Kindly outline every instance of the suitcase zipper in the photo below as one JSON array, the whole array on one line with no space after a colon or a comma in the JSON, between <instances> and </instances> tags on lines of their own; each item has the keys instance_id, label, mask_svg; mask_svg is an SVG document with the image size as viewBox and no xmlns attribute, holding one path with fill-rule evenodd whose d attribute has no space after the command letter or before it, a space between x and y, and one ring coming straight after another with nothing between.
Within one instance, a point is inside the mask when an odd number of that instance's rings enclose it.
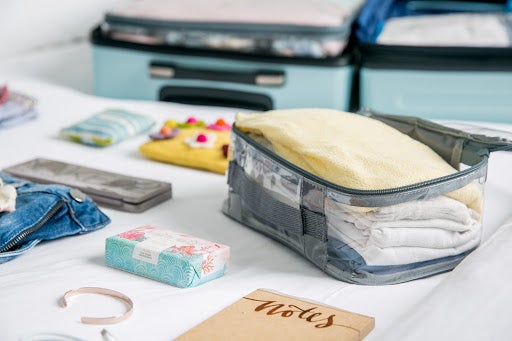
<instances>
[{"instance_id":1,"label":"suitcase zipper","mask_svg":"<svg viewBox=\"0 0 512 341\"><path fill-rule=\"evenodd\" d=\"M125 17L108 14L105 17L105 23L108 25L121 25L159 29L176 29L183 30L187 29L204 31L209 32L230 32L239 33L243 32L250 33L295 34L302 36L311 36L320 35L323 37L327 37L331 35L338 36L342 34L347 36L350 32L352 20L346 20L339 26L315 26L276 24L244 24L236 23L208 22L204 23L200 22L174 22L162 20L156 20L140 18L125 18Z\"/></svg>"},{"instance_id":2,"label":"suitcase zipper","mask_svg":"<svg viewBox=\"0 0 512 341\"><path fill-rule=\"evenodd\" d=\"M12 248L28 236L33 233L37 231L52 218L63 205L65 201L61 200L49 211L47 215L40 220L37 224L21 233L10 242L6 245L0 249L0 253L5 252Z\"/></svg>"}]
</instances>

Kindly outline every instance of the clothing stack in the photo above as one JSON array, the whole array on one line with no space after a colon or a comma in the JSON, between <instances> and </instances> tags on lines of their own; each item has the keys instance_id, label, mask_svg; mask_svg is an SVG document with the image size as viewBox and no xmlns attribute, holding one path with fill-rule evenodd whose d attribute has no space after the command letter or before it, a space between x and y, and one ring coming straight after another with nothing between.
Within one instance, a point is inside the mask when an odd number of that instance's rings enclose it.
<instances>
[{"instance_id":1,"label":"clothing stack","mask_svg":"<svg viewBox=\"0 0 512 341\"><path fill-rule=\"evenodd\" d=\"M329 257L335 262L339 259L349 259L355 269L376 272L396 273L406 268L410 269L421 268L426 262L439 263L458 258L477 247L480 241L481 231L480 215L459 201L443 196L428 199L413 201L390 206L377 208L376 210L364 213L354 212L350 207L331 200L326 200L325 212L327 217L328 233L328 247Z\"/></svg>"},{"instance_id":2,"label":"clothing stack","mask_svg":"<svg viewBox=\"0 0 512 341\"><path fill-rule=\"evenodd\" d=\"M7 86L0 87L0 129L7 128L14 126L33 119L37 117L37 113L35 109L36 100L29 96L16 92L11 92Z\"/></svg>"}]
</instances>

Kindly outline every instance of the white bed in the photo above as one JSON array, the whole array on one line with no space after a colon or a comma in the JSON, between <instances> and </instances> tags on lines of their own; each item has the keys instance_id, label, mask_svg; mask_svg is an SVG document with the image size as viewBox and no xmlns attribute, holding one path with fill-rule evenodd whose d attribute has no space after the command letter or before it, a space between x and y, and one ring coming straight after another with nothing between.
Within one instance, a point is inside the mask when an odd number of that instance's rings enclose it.
<instances>
[{"instance_id":1,"label":"white bed","mask_svg":"<svg viewBox=\"0 0 512 341\"><path fill-rule=\"evenodd\" d=\"M39 116L37 120L0 132L0 169L36 157L44 157L82 164L106 170L172 182L174 198L143 213L127 213L103 208L113 221L105 228L90 234L65 238L40 244L27 254L0 265L0 340L28 340L39 333L58 333L85 340L101 340L100 332L104 327L80 324L79 317L85 315L114 315L125 309L119 302L102 297L87 297L65 309L58 304L65 291L86 286L106 287L127 294L134 302L134 315L126 321L105 328L119 340L171 340L256 288L267 288L374 317L377 326L366 340L500 340L509 339L508 324L512 311L512 296L506 289L512 278L512 226L504 226L499 233L494 233L512 214L512 182L509 174L512 167L512 153L501 152L491 155L485 194L484 243L453 272L398 285L369 287L348 284L331 278L302 257L274 241L235 222L222 214L220 209L227 192L226 177L216 174L149 161L138 152L138 146L148 138L141 136L104 149L93 148L63 140L57 136L59 129L108 107L122 107L147 114L162 122L169 118L184 119L190 115L213 120L220 116L231 119L237 110L140 101L122 101L90 96L91 86L89 47L84 40L15 56L6 56L0 67L0 83L7 81L11 89L24 92L37 98ZM103 261L105 238L145 224L151 224L190 234L231 246L231 260L227 275L195 288L181 289L105 266ZM487 125L512 131L509 125Z\"/></svg>"}]
</instances>

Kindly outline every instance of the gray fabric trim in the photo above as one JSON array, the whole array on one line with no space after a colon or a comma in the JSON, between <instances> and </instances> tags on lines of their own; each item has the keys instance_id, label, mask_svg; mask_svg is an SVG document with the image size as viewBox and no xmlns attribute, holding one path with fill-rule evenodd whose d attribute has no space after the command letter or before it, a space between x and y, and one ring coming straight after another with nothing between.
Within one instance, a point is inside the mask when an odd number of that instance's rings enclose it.
<instances>
[{"instance_id":1,"label":"gray fabric trim","mask_svg":"<svg viewBox=\"0 0 512 341\"><path fill-rule=\"evenodd\" d=\"M427 277L452 270L465 258L463 257L457 259L439 263L432 264L425 266L400 272L389 274L382 274L376 275L365 271L351 272L344 271L334 266L327 263L325 271L332 276L338 279L349 283L365 285L383 285L396 284Z\"/></svg>"},{"instance_id":2,"label":"gray fabric trim","mask_svg":"<svg viewBox=\"0 0 512 341\"><path fill-rule=\"evenodd\" d=\"M248 178L242 168L234 163L230 163L229 168L228 182L234 192L238 193L247 206L254 214L273 226L281 228L294 234L303 234L302 219L300 212L296 209L275 199L265 191L263 187L256 184Z\"/></svg>"},{"instance_id":3,"label":"gray fabric trim","mask_svg":"<svg viewBox=\"0 0 512 341\"><path fill-rule=\"evenodd\" d=\"M248 178L243 169L235 163L231 162L229 166L228 182L234 192L237 193L253 214L270 224L274 226L294 234L302 234L309 235L321 241L327 241L327 227L324 212L314 212L303 206L298 209L283 203L273 198L272 195L261 186L252 180Z\"/></svg>"},{"instance_id":4,"label":"gray fabric trim","mask_svg":"<svg viewBox=\"0 0 512 341\"><path fill-rule=\"evenodd\" d=\"M247 176L242 168L232 161L229 166L228 181L232 191L229 196L236 194L238 198L238 210L225 205L225 212L234 218L252 227L258 225L257 229L261 230L272 237L293 246L299 252L323 269L327 260L327 227L324 212L314 212L302 205L298 208L287 205L273 198L271 194L261 186ZM250 211L252 218L250 224L243 210ZM255 218L259 223L254 223Z\"/></svg>"}]
</instances>

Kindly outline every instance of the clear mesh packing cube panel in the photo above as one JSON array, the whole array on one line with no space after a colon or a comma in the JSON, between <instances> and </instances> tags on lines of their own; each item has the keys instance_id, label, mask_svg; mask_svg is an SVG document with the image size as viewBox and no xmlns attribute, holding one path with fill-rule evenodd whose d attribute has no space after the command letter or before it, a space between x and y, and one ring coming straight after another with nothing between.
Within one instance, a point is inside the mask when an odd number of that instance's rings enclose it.
<instances>
[{"instance_id":1,"label":"clear mesh packing cube panel","mask_svg":"<svg viewBox=\"0 0 512 341\"><path fill-rule=\"evenodd\" d=\"M228 246L201 239L190 235L148 225L127 231L111 237L107 238L106 243L105 261L107 265L150 278L181 288L197 286L206 282L223 276L228 266L230 251Z\"/></svg>"},{"instance_id":2,"label":"clear mesh packing cube panel","mask_svg":"<svg viewBox=\"0 0 512 341\"><path fill-rule=\"evenodd\" d=\"M300 159L290 160L278 155L279 146L264 137L242 131L237 125L233 128L232 143L232 158L229 168L229 191L223 210L230 217L279 241L300 253L327 273L345 282L371 285L390 284L408 281L451 270L480 243L483 218L483 188L486 177L488 156L490 151L511 149L509 140L467 133L413 117L383 115L366 112L364 117L394 129L403 138L411 138L427 147L439 157L439 162L432 164L432 169L443 163L443 167L454 169L446 175L399 187L371 190L346 187L333 183L298 166ZM370 173L359 172L351 175L349 180L371 178ZM398 163L401 168L403 160L390 159L388 164ZM345 164L349 166L358 162L353 159ZM317 162L305 156L307 163ZM402 147L393 145L400 153ZM387 166L381 166L380 170L385 172Z\"/></svg>"}]
</instances>

